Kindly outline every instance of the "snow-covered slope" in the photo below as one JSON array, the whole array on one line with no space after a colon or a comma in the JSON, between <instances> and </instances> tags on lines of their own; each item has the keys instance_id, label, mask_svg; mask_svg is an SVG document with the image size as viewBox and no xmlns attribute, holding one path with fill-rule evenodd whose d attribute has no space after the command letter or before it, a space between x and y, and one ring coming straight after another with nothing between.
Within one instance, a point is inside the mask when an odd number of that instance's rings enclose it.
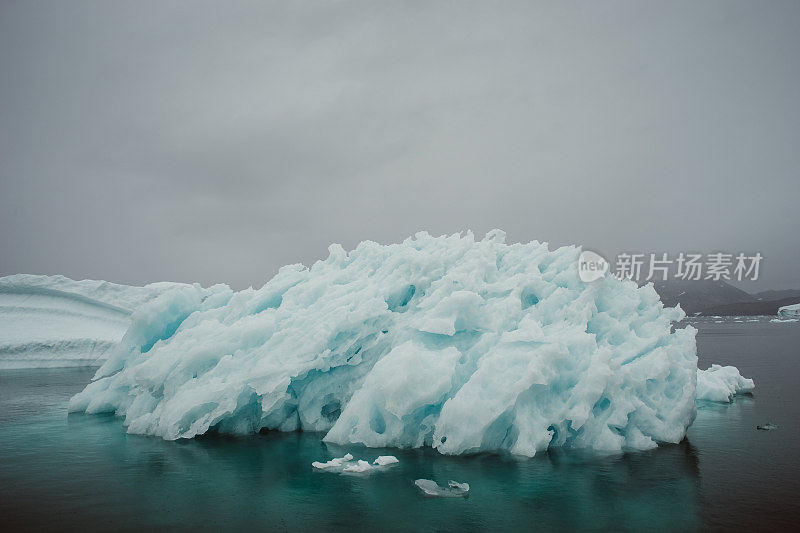
<instances>
[{"instance_id":1,"label":"snow-covered slope","mask_svg":"<svg viewBox=\"0 0 800 533\"><path fill-rule=\"evenodd\" d=\"M74 281L63 276L51 276L20 274L0 278L0 369L44 367L87 366L100 364L109 350L119 341L130 324L130 314L142 305L168 290L189 285L174 283L156 283L142 287L128 286L93 280Z\"/></svg>"},{"instance_id":2,"label":"snow-covered slope","mask_svg":"<svg viewBox=\"0 0 800 533\"><path fill-rule=\"evenodd\" d=\"M226 287L186 287L163 294L134 313L132 326L85 390L71 399L70 410L90 413L113 412L124 417L129 432L161 436L166 439L189 438L210 431L246 433L264 429L321 431L330 443L406 447L431 446L445 454L503 450L528 457L555 445L608 451L652 448L659 442L679 442L694 419L698 375L694 328L672 329L685 315L679 308L664 308L654 288L609 276L586 285L577 274L578 247L565 247L551 252L543 243L505 245L503 232L494 231L478 242L471 233L436 238L422 232L402 243L385 246L366 241L350 252L332 244L329 257L308 269L299 264L285 267L261 289L234 293ZM747 385L725 370L708 377L722 387Z\"/></svg>"}]
</instances>

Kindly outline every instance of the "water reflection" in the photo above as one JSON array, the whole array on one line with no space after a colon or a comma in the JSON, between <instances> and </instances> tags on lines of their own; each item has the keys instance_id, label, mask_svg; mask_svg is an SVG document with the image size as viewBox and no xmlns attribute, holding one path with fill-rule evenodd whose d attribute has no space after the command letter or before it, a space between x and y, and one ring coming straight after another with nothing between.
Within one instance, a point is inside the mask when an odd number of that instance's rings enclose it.
<instances>
[{"instance_id":1,"label":"water reflection","mask_svg":"<svg viewBox=\"0 0 800 533\"><path fill-rule=\"evenodd\" d=\"M525 461L486 455L456 458L442 457L430 450L408 451L341 449L322 445L319 435L268 434L238 439L211 436L180 444L125 434L119 419L106 416L66 415L66 401L90 379L91 371L52 370L0 372L0 521L7 529L72 528L89 525L102 529L176 528L189 529L245 528L291 530L324 529L421 530L528 529L640 529L789 530L800 521L799 478L800 403L797 399L800 365L796 365L800 329L766 323L749 326L751 337L710 326L713 334L698 336L698 351L703 369L713 362L738 366L743 374L756 380L755 397L737 397L732 404L703 404L685 442L643 453L603 457L556 451ZM398 456L402 463L390 472L366 478L348 477L313 471L310 462L343 455L346 450L365 460L387 452ZM429 499L420 497L412 485L415 478L466 481L472 486L469 499ZM756 425L770 421L780 426L777 431L757 431Z\"/></svg>"},{"instance_id":2,"label":"water reflection","mask_svg":"<svg viewBox=\"0 0 800 533\"><path fill-rule=\"evenodd\" d=\"M494 456L444 457L430 450L347 449L358 458L370 459L389 452L401 459L398 467L362 478L315 471L309 463L343 454L342 448L325 446L317 434L267 434L238 438L211 435L185 442L166 442L153 438L125 435L118 418L75 414L44 430L40 424L23 424L12 432L6 426L0 434L0 449L13 457L12 466L1 467L4 483L23 476L28 480L25 490L12 492L6 502L33 497L52 500L51 513L61 514L67 525L97 523L143 527L242 527L304 529L438 529L511 528L594 529L662 527L673 529L698 529L701 525L698 497L698 453L688 441L647 452L600 457L568 451L553 451L530 460ZM451 479L471 483L469 499L428 499L420 497L412 483L419 477L445 483ZM14 453L11 441L18 439L29 446L25 454ZM58 448L39 449L56 440ZM77 502L93 502L75 511ZM13 509L19 519L24 509ZM36 461L51 454L51 460Z\"/></svg>"},{"instance_id":3,"label":"water reflection","mask_svg":"<svg viewBox=\"0 0 800 533\"><path fill-rule=\"evenodd\" d=\"M18 375L6 384L19 390L6 390L6 398L19 398L31 390L24 403L39 402L39 407L11 419L0 420L0 516L11 526L76 528L90 524L107 529L167 528L196 529L241 528L307 530L410 530L532 529L627 529L661 528L690 530L702 527L699 491L698 452L688 441L642 453L602 456L555 450L528 460L494 456L444 457L431 450L399 450L327 446L317 434L271 433L239 438L212 435L181 442L166 442L156 438L126 435L118 417L65 413L69 387L35 388ZM385 453L396 455L401 463L387 472L364 477L345 476L313 470L310 462L343 455L346 450L367 461ZM417 478L430 478L442 484L451 479L471 484L469 499L430 499L421 497L412 483Z\"/></svg>"}]
</instances>

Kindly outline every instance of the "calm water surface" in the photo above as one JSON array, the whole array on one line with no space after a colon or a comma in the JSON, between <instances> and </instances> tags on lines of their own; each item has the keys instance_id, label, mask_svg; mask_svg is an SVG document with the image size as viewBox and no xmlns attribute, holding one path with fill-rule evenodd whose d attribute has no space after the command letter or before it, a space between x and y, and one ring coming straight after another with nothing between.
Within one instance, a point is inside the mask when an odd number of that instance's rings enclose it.
<instances>
[{"instance_id":1,"label":"calm water surface","mask_svg":"<svg viewBox=\"0 0 800 533\"><path fill-rule=\"evenodd\" d=\"M739 397L731 405L704 405L684 442L647 452L605 457L588 456L573 452L551 452L527 461L487 455L451 458L426 450L401 451L325 446L315 434L269 434L238 438L205 437L185 442L165 442L154 438L126 435L119 419L109 416L67 415L66 403L91 378L91 370L21 370L0 372L0 529L57 530L84 528L107 530L137 530L143 528L297 530L383 530L458 531L481 529L634 530L767 530L795 528L800 521L800 363L800 323L711 321L697 322L700 366L705 368L712 362L735 365L758 386L752 397ZM342 455L346 450L368 461L381 454L396 454L401 464L386 472L363 478L316 472L309 463ZM425 499L412 486L416 478L465 481L473 487L468 499ZM769 421L779 425L778 431L757 431L754 426Z\"/></svg>"}]
</instances>

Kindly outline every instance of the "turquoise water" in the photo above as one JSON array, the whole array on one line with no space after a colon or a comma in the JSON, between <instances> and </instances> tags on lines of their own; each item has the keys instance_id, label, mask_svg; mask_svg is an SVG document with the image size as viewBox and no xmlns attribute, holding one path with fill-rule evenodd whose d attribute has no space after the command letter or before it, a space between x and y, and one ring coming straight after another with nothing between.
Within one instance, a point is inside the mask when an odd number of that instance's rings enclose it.
<instances>
[{"instance_id":1,"label":"turquoise water","mask_svg":"<svg viewBox=\"0 0 800 533\"><path fill-rule=\"evenodd\" d=\"M318 434L266 434L237 438L209 436L185 442L171 442L126 434L119 419L109 416L67 415L66 404L70 396L81 389L93 373L88 370L21 370L0 372L0 528L71 529L91 525L93 529L135 530L143 528L311 530L396 530L447 531L485 529L628 530L767 529L792 527L800 520L798 405L800 327L788 323L701 323L698 341L703 368L712 362L735 365L757 381L757 391L752 397L739 397L733 404L704 406L684 442L647 452L601 457L572 452L550 452L527 461L488 455L446 458L428 450L348 449L323 445ZM396 454L401 464L387 471L362 478L315 471L309 463L342 455L347 451L369 461L382 454ZM443 484L451 479L468 482L472 489L469 498L431 499L422 497L412 484L416 478L429 478ZM781 426L774 432L755 431L755 425L769 420Z\"/></svg>"}]
</instances>

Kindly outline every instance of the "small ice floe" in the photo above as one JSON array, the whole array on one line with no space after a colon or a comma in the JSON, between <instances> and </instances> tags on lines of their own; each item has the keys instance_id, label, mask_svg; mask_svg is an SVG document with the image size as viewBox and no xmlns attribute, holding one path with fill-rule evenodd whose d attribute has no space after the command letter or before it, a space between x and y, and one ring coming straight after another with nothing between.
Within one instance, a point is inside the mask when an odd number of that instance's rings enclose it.
<instances>
[{"instance_id":1,"label":"small ice floe","mask_svg":"<svg viewBox=\"0 0 800 533\"><path fill-rule=\"evenodd\" d=\"M327 470L338 471L342 470L354 460L353 456L349 453L344 456L340 458L335 458L328 461L324 463L316 461L312 462L312 466L317 469L323 470Z\"/></svg>"},{"instance_id":2,"label":"small ice floe","mask_svg":"<svg viewBox=\"0 0 800 533\"><path fill-rule=\"evenodd\" d=\"M426 479L417 479L414 483L417 488L427 497L467 497L469 492L470 488L468 483L461 483L454 481L449 481L448 486L444 487L439 486L435 481Z\"/></svg>"},{"instance_id":3,"label":"small ice floe","mask_svg":"<svg viewBox=\"0 0 800 533\"><path fill-rule=\"evenodd\" d=\"M353 464L350 464L344 467L343 472L346 473L363 473L372 470L374 467L368 462L363 460L359 460Z\"/></svg>"},{"instance_id":4,"label":"small ice floe","mask_svg":"<svg viewBox=\"0 0 800 533\"><path fill-rule=\"evenodd\" d=\"M758 430L770 431L773 430L778 429L778 425L772 424L771 422L767 422L766 424L761 425L757 425L756 428Z\"/></svg>"},{"instance_id":5,"label":"small ice floe","mask_svg":"<svg viewBox=\"0 0 800 533\"><path fill-rule=\"evenodd\" d=\"M769 321L772 323L787 323L798 322L799 319L793 318L774 318Z\"/></svg>"},{"instance_id":6,"label":"small ice floe","mask_svg":"<svg viewBox=\"0 0 800 533\"><path fill-rule=\"evenodd\" d=\"M368 472L385 470L390 466L400 462L395 456L378 456L371 465L368 461L362 460L354 460L354 457L349 453L340 458L335 458L323 463L318 461L312 462L312 466L317 469L336 473L357 474L370 473Z\"/></svg>"}]
</instances>

